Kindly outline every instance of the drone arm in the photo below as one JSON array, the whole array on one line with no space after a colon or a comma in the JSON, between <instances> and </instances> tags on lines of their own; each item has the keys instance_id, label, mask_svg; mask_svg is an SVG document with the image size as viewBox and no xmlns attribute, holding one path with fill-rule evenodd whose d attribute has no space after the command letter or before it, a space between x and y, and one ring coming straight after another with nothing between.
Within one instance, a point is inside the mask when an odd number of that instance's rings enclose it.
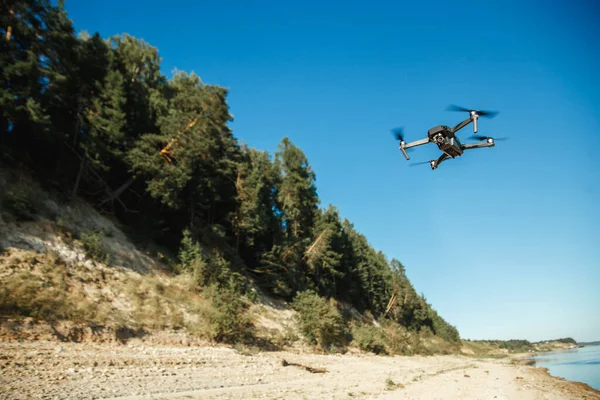
<instances>
[{"instance_id":1,"label":"drone arm","mask_svg":"<svg viewBox=\"0 0 600 400\"><path fill-rule=\"evenodd\" d=\"M442 162L449 158L450 157L446 154L444 153L435 161L434 162L433 166L432 164L432 169L437 169Z\"/></svg>"},{"instance_id":2,"label":"drone arm","mask_svg":"<svg viewBox=\"0 0 600 400\"><path fill-rule=\"evenodd\" d=\"M426 144L430 142L429 138L425 138L423 139L417 140L404 145L403 147L406 149L422 145Z\"/></svg>"},{"instance_id":3,"label":"drone arm","mask_svg":"<svg viewBox=\"0 0 600 400\"><path fill-rule=\"evenodd\" d=\"M470 114L469 118L466 119L458 124L452 129L452 133L456 133L459 130L463 128L473 121L474 125L474 131L476 134L477 130L477 117L473 118Z\"/></svg>"},{"instance_id":4,"label":"drone arm","mask_svg":"<svg viewBox=\"0 0 600 400\"><path fill-rule=\"evenodd\" d=\"M475 143L469 144L463 144L461 147L463 151L466 150L475 149L479 148L494 147L495 145L496 144L492 141L493 142L488 141L484 141L482 142Z\"/></svg>"},{"instance_id":5,"label":"drone arm","mask_svg":"<svg viewBox=\"0 0 600 400\"><path fill-rule=\"evenodd\" d=\"M429 138L426 138L418 140L406 144L403 142L400 143L400 149L404 155L407 161L411 158L407 155L406 149L426 144L430 142Z\"/></svg>"}]
</instances>

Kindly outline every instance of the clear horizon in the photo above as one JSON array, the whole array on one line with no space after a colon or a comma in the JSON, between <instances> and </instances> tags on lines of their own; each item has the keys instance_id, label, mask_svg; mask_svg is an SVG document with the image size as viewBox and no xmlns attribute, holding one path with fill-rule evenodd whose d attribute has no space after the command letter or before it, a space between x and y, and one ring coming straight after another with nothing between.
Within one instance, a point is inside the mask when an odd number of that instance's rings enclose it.
<instances>
[{"instance_id":1,"label":"clear horizon","mask_svg":"<svg viewBox=\"0 0 600 400\"><path fill-rule=\"evenodd\" d=\"M111 0L65 1L65 7L77 31L99 32L103 38L126 32L157 47L163 60L162 70L169 78L174 69L197 73L205 83L227 87L234 135L249 145L273 153L285 135L305 152L317 176L317 186L322 208L333 203L369 240L374 248L402 262L415 289L466 339L525 339L531 342L567 337L583 342L600 340L600 294L600 248L597 241L600 223L600 170L593 152L600 148L600 53L596 50L600 29L596 20L600 5L592 1L459 2L454 7L443 1L393 3L344 1L286 3L267 1L257 7L247 0L208 3ZM431 171L428 165L410 168L408 163L436 159L440 152L432 144L415 149L409 162L404 159L389 130L404 125L407 141L423 138L429 128L440 124L455 125L467 114L443 111L450 104L500 112L494 119L480 118L478 134L511 138L491 149L474 150ZM473 133L471 124L458 135L464 142Z\"/></svg>"}]
</instances>

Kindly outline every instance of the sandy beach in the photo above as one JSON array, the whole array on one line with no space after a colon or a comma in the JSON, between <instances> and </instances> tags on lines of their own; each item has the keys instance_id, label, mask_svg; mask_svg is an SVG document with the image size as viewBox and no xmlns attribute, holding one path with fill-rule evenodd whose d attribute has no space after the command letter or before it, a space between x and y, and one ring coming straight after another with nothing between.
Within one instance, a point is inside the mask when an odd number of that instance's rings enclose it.
<instances>
[{"instance_id":1,"label":"sandy beach","mask_svg":"<svg viewBox=\"0 0 600 400\"><path fill-rule=\"evenodd\" d=\"M257 398L280 399L396 399L600 399L600 393L586 385L553 378L543 369L515 363L514 358L486 359L465 356L393 357L351 353L340 355L316 355L299 351L271 352L255 352L222 347L169 346L149 345L142 342L129 344L63 343L52 341L0 342L0 399L61 398L93 399L240 399Z\"/></svg>"}]
</instances>

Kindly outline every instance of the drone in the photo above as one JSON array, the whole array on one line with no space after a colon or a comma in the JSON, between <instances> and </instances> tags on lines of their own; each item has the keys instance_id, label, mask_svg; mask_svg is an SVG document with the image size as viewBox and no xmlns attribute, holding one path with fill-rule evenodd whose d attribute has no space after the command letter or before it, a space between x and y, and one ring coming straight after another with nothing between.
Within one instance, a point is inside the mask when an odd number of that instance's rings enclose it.
<instances>
[{"instance_id":1,"label":"drone","mask_svg":"<svg viewBox=\"0 0 600 400\"><path fill-rule=\"evenodd\" d=\"M463 144L456 135L457 132L472 122L473 124L473 133L477 135L478 129L478 119L481 117L494 118L499 112L493 111L473 110L454 105L450 105L446 110L449 111L468 112L470 116L452 128L445 125L439 125L432 128L427 132L427 137L408 143L404 142L404 134L402 128L393 129L392 132L396 139L400 141L399 149L401 150L406 160L411 160L406 150L412 148L434 142L443 153L437 160L432 160L424 162L410 164L413 166L423 164L430 164L432 170L437 169L441 163L449 158L454 158L462 156L465 150L494 147L496 141L506 140L508 138L495 138L478 135L471 136L470 139L478 140L478 143Z\"/></svg>"}]
</instances>

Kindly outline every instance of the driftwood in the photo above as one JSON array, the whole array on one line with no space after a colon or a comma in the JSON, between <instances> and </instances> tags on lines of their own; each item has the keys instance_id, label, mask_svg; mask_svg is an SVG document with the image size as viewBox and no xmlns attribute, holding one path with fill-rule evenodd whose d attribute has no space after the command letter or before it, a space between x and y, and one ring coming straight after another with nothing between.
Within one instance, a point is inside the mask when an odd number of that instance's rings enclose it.
<instances>
[{"instance_id":1,"label":"driftwood","mask_svg":"<svg viewBox=\"0 0 600 400\"><path fill-rule=\"evenodd\" d=\"M326 369L322 368L316 368L303 365L297 363L289 362L288 362L284 359L282 359L282 364L284 367L287 366L295 366L306 369L308 371L312 373L327 373Z\"/></svg>"}]
</instances>

